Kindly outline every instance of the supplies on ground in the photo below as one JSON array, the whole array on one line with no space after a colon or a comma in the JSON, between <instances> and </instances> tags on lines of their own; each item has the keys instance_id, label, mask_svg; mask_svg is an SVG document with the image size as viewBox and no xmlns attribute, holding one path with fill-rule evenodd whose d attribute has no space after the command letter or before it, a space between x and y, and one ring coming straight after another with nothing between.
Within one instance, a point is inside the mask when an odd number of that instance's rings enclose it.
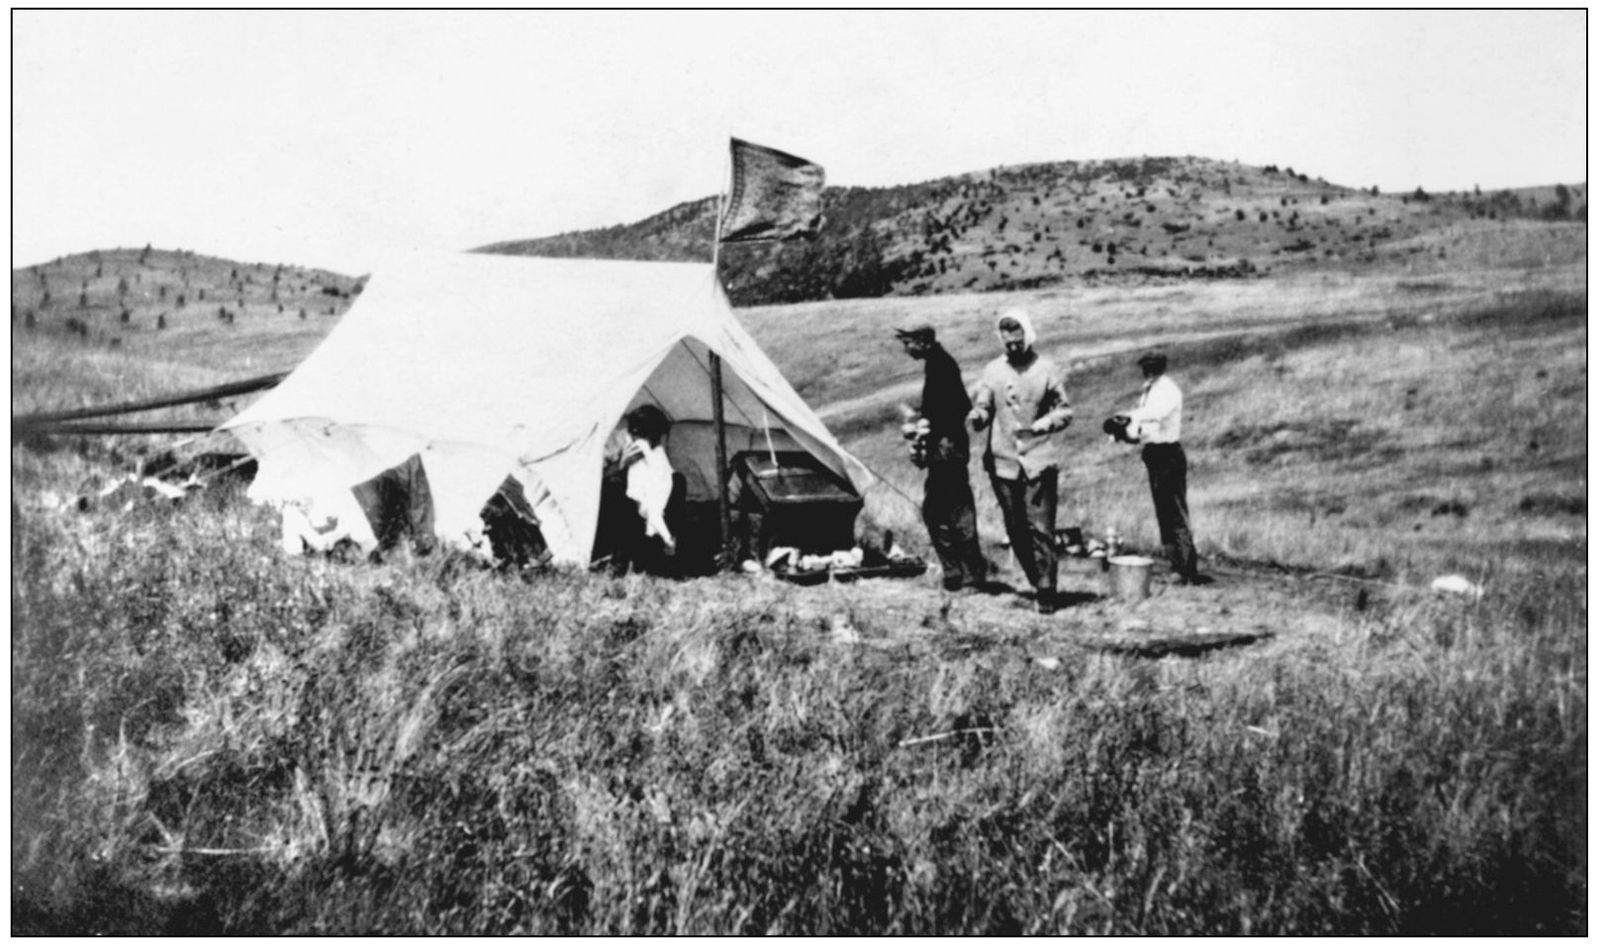
<instances>
[{"instance_id":1,"label":"supplies on ground","mask_svg":"<svg viewBox=\"0 0 1603 949\"><path fill-rule=\"evenodd\" d=\"M1124 548L1124 539L1115 531L1110 528L1102 539L1094 536L1087 537L1081 527L1073 526L1056 530L1054 540L1057 551L1072 557L1101 559L1118 554Z\"/></svg>"},{"instance_id":2,"label":"supplies on ground","mask_svg":"<svg viewBox=\"0 0 1603 949\"><path fill-rule=\"evenodd\" d=\"M875 577L914 577L922 575L928 567L924 561L907 553L897 544L892 542L883 546L870 543L862 543L851 548L822 553L805 554L795 547L781 546L770 549L761 564L749 559L743 566L744 573L752 574L770 573L777 578L804 585L824 582L831 579L846 581Z\"/></svg>"}]
</instances>

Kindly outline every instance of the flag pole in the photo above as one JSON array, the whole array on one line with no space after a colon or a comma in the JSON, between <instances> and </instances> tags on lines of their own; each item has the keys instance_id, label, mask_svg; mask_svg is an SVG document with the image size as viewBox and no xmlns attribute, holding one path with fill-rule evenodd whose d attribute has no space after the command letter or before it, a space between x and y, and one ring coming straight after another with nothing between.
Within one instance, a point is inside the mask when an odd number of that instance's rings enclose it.
<instances>
[{"instance_id":1,"label":"flag pole","mask_svg":"<svg viewBox=\"0 0 1603 949\"><path fill-rule=\"evenodd\" d=\"M722 360L709 343L709 361L711 377L711 394L715 435L715 450L720 546L719 566L725 569L731 565L731 512L728 494L729 472L723 399ZM713 276L719 290L723 289L718 267L721 244L721 226L729 196L727 191L722 191L717 205L715 215L715 233L713 245ZM728 182L731 171L730 162L726 152L726 166L724 182Z\"/></svg>"}]
</instances>

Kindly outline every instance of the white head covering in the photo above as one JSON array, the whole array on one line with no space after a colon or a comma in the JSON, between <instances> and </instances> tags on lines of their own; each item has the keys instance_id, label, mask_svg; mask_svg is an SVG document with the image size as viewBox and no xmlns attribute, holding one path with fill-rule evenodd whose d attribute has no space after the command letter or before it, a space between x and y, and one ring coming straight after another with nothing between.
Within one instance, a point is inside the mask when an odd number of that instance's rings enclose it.
<instances>
[{"instance_id":1,"label":"white head covering","mask_svg":"<svg viewBox=\"0 0 1603 949\"><path fill-rule=\"evenodd\" d=\"M1027 311L1021 307L1010 307L1000 312L996 319L996 328L1000 339L1002 321L1010 319L1018 323L1024 333L1024 343L1027 348L1032 347L1037 339L1033 324Z\"/></svg>"}]
</instances>

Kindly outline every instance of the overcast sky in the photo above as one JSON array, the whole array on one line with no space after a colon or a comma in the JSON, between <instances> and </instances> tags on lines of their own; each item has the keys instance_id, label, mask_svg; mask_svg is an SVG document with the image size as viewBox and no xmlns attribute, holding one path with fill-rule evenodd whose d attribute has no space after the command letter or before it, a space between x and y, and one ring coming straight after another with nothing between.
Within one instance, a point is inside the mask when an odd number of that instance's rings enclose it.
<instances>
[{"instance_id":1,"label":"overcast sky","mask_svg":"<svg viewBox=\"0 0 1603 949\"><path fill-rule=\"evenodd\" d=\"M1278 165L1347 186L1439 191L1583 182L1586 178L1585 12L1281 12L1191 13L507 12L12 12L12 266L100 248L158 246L246 260L319 266L359 275L392 250L451 249L633 221L724 188L731 134L798 154L824 165L830 185L888 186L1022 162L1184 155Z\"/></svg>"}]
</instances>

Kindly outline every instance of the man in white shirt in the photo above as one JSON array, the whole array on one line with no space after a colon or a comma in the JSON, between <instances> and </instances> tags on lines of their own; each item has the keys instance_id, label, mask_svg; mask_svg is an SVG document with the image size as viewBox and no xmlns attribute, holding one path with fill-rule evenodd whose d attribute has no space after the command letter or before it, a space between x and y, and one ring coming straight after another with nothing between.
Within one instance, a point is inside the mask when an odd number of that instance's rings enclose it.
<instances>
[{"instance_id":1,"label":"man in white shirt","mask_svg":"<svg viewBox=\"0 0 1603 949\"><path fill-rule=\"evenodd\" d=\"M1142 458L1147 470L1162 542L1182 583L1191 584L1209 583L1211 579L1198 572L1196 551L1191 531L1186 497L1187 460L1180 443L1183 396L1177 384L1167 374L1167 356L1161 352L1150 351L1140 356L1137 363L1144 377L1143 391L1138 407L1129 413L1128 433L1142 444Z\"/></svg>"}]
</instances>

